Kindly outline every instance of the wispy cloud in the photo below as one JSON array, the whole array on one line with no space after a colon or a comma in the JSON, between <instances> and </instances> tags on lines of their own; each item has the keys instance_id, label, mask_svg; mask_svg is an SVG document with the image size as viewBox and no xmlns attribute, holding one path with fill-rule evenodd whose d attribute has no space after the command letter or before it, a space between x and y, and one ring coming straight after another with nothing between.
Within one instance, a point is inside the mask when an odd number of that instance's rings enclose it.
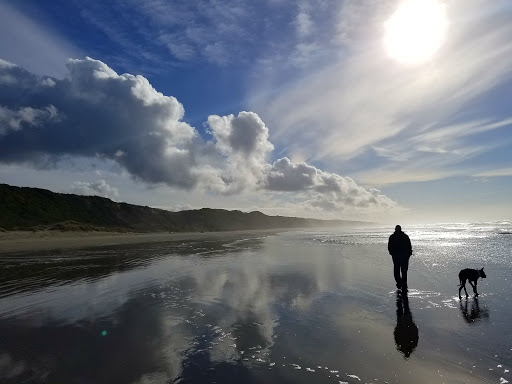
<instances>
[{"instance_id":1,"label":"wispy cloud","mask_svg":"<svg viewBox=\"0 0 512 384\"><path fill-rule=\"evenodd\" d=\"M61 36L28 18L4 1L0 3L0 51L3 59L22 65L26 68L36 73L59 77L63 75L66 71L64 64L69 57L81 55L81 50Z\"/></svg>"},{"instance_id":2,"label":"wispy cloud","mask_svg":"<svg viewBox=\"0 0 512 384\"><path fill-rule=\"evenodd\" d=\"M169 56L178 61L187 62L204 59L222 66L229 59L237 58L240 53L248 53L246 49L242 51L244 37L248 39L252 23L248 23L251 13L252 3L231 0L226 2L215 1L173 2L157 0L133 1L96 4L90 3L81 3L81 13L84 18L104 33L107 38L118 46L129 50L125 51L136 62L141 60L140 56L148 62L157 65L165 61L167 66ZM115 13L116 17L111 17Z\"/></svg>"},{"instance_id":3,"label":"wispy cloud","mask_svg":"<svg viewBox=\"0 0 512 384\"><path fill-rule=\"evenodd\" d=\"M340 7L339 2L331 0L302 0L292 6L288 3L276 1L224 0L173 1L153 0L138 1L128 0L103 3L76 3L82 17L104 35L115 48L107 50L99 48L94 51L115 62L128 60L144 68L151 64L157 67L172 65L186 65L192 63L208 62L218 66L258 63L265 62L266 58L284 57L278 65L303 67L330 54L329 49L333 44L332 34L336 33L332 22Z\"/></svg>"},{"instance_id":4,"label":"wispy cloud","mask_svg":"<svg viewBox=\"0 0 512 384\"><path fill-rule=\"evenodd\" d=\"M255 97L253 106L273 129L272 136L273 143L287 152L296 152L309 161L325 164L332 169L350 168L357 179L372 183L366 175L375 175L376 179L397 182L431 179L456 174L460 171L454 165L495 148L500 143L484 135L489 132L507 129L511 122L509 111L486 100L487 93L512 78L512 27L503 14L512 12L511 5L504 1L495 7L501 12L481 12L485 5L479 0L450 2L447 11L451 21L444 46L429 63L418 66L401 66L387 57L382 46L383 22L393 11L391 2L373 8L374 1L356 2L344 2L337 27L340 32L339 49L350 54L340 56L337 62L307 76L295 79L292 84L273 95L267 89L276 81L262 82L254 94L267 94L267 98ZM390 170L380 178L377 174L386 169ZM279 72L270 74L275 79L279 77ZM366 23L358 23L363 17Z\"/></svg>"},{"instance_id":5,"label":"wispy cloud","mask_svg":"<svg viewBox=\"0 0 512 384\"><path fill-rule=\"evenodd\" d=\"M473 176L476 177L499 177L512 176L512 167L510 168L509 168L492 169L474 174Z\"/></svg>"}]
</instances>

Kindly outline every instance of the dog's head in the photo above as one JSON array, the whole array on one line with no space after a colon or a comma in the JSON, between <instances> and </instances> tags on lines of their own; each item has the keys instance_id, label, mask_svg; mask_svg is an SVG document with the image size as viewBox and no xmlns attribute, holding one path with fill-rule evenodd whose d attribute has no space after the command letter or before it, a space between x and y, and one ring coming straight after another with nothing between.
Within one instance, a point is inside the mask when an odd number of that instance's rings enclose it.
<instances>
[{"instance_id":1,"label":"dog's head","mask_svg":"<svg viewBox=\"0 0 512 384\"><path fill-rule=\"evenodd\" d=\"M486 278L486 275L484 271L484 268L483 268L479 270L480 274L481 279L482 278Z\"/></svg>"}]
</instances>

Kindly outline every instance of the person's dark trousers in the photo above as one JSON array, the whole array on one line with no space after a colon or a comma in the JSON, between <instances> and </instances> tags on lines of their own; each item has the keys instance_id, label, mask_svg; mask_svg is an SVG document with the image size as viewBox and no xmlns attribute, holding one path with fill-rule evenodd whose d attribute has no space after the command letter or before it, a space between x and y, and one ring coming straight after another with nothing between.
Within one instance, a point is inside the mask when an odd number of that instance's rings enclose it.
<instances>
[{"instance_id":1,"label":"person's dark trousers","mask_svg":"<svg viewBox=\"0 0 512 384\"><path fill-rule=\"evenodd\" d=\"M407 274L408 270L409 258L407 255L394 255L392 256L394 267L394 277L398 288L402 287L407 288Z\"/></svg>"}]
</instances>

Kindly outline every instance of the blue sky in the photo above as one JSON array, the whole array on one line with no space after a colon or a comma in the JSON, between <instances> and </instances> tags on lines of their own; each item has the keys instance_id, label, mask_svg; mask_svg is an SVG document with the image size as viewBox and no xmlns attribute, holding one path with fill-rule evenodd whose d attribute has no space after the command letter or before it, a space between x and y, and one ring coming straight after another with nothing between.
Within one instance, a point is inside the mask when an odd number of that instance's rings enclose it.
<instances>
[{"instance_id":1,"label":"blue sky","mask_svg":"<svg viewBox=\"0 0 512 384\"><path fill-rule=\"evenodd\" d=\"M512 219L512 187L512 4L507 0L486 1L482 0L306 0L291 2L283 0L111 1L4 1L0 5L0 183L40 187L59 192L102 195L120 201L170 209L210 207L262 211L268 214L394 222L504 220Z\"/></svg>"}]
</instances>

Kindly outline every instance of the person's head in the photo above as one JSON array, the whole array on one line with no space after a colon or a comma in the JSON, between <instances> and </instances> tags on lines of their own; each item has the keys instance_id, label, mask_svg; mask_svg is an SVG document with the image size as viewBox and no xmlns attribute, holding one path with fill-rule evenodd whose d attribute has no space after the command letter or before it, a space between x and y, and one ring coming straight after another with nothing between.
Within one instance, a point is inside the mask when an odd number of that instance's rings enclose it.
<instances>
[{"instance_id":1,"label":"person's head","mask_svg":"<svg viewBox=\"0 0 512 384\"><path fill-rule=\"evenodd\" d=\"M401 232L401 226L400 225L396 225L395 230L395 232Z\"/></svg>"}]
</instances>

